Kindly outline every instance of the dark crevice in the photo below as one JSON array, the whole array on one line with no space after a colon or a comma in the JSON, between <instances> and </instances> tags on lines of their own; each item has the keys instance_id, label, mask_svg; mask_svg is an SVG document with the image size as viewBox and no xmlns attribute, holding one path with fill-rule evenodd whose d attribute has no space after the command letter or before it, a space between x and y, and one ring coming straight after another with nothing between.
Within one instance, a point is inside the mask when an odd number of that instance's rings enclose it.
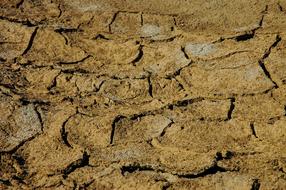
<instances>
[{"instance_id":1,"label":"dark crevice","mask_svg":"<svg viewBox=\"0 0 286 190\"><path fill-rule=\"evenodd\" d=\"M138 114L134 114L128 117L130 120L138 120L136 119L140 118L150 115L154 115L154 112L153 114L154 111L145 111L147 112L143 112Z\"/></svg>"},{"instance_id":2,"label":"dark crevice","mask_svg":"<svg viewBox=\"0 0 286 190\"><path fill-rule=\"evenodd\" d=\"M79 68L75 68L77 69L65 69L61 70L62 73L69 74L73 74L78 73L83 74L87 74L91 73L86 70Z\"/></svg>"},{"instance_id":3,"label":"dark crevice","mask_svg":"<svg viewBox=\"0 0 286 190\"><path fill-rule=\"evenodd\" d=\"M22 166L25 165L26 162L24 158L21 156L17 154L15 154L14 156L13 154L13 158L17 161L18 164Z\"/></svg>"},{"instance_id":4,"label":"dark crevice","mask_svg":"<svg viewBox=\"0 0 286 190\"><path fill-rule=\"evenodd\" d=\"M36 25L31 23L28 19L24 20L23 21L11 18L3 17L5 16L0 16L0 20L5 20L10 22L15 23L21 24L28 27L34 27L38 25Z\"/></svg>"},{"instance_id":5,"label":"dark crevice","mask_svg":"<svg viewBox=\"0 0 286 190\"><path fill-rule=\"evenodd\" d=\"M131 173L138 171L155 171L151 166L147 165L133 164L134 165L122 166L121 169L121 173L123 176L126 172Z\"/></svg>"},{"instance_id":6,"label":"dark crevice","mask_svg":"<svg viewBox=\"0 0 286 190\"><path fill-rule=\"evenodd\" d=\"M177 21L175 17L173 17L173 22L175 27L177 27Z\"/></svg>"},{"instance_id":7,"label":"dark crevice","mask_svg":"<svg viewBox=\"0 0 286 190\"><path fill-rule=\"evenodd\" d=\"M285 11L279 1L277 4L277 5L280 11L283 12Z\"/></svg>"},{"instance_id":8,"label":"dark crevice","mask_svg":"<svg viewBox=\"0 0 286 190\"><path fill-rule=\"evenodd\" d=\"M15 90L16 89L14 85L12 84L1 84L0 82L0 85L11 90Z\"/></svg>"},{"instance_id":9,"label":"dark crevice","mask_svg":"<svg viewBox=\"0 0 286 190\"><path fill-rule=\"evenodd\" d=\"M1 179L0 180L0 185L1 183L7 186L12 186L11 182L9 180Z\"/></svg>"},{"instance_id":10,"label":"dark crevice","mask_svg":"<svg viewBox=\"0 0 286 190\"><path fill-rule=\"evenodd\" d=\"M142 12L140 15L140 23L142 27L144 23L143 14Z\"/></svg>"},{"instance_id":11,"label":"dark crevice","mask_svg":"<svg viewBox=\"0 0 286 190\"><path fill-rule=\"evenodd\" d=\"M20 98L19 101L20 101L22 105L34 104L41 105L50 105L50 102L46 100L34 99L28 99L24 97Z\"/></svg>"},{"instance_id":12,"label":"dark crevice","mask_svg":"<svg viewBox=\"0 0 286 190\"><path fill-rule=\"evenodd\" d=\"M117 123L122 119L127 118L124 116L120 115L116 117L115 118L112 123L112 126L110 138L110 144L113 144L114 142L114 137Z\"/></svg>"},{"instance_id":13,"label":"dark crevice","mask_svg":"<svg viewBox=\"0 0 286 190\"><path fill-rule=\"evenodd\" d=\"M108 40L110 39L106 37L102 34L98 34L93 38L91 39L96 40L102 39L104 40Z\"/></svg>"},{"instance_id":14,"label":"dark crevice","mask_svg":"<svg viewBox=\"0 0 286 190\"><path fill-rule=\"evenodd\" d=\"M255 31L259 29L264 26L263 25L264 18L268 11L268 5L266 5L264 10L262 12L262 16L259 22L259 26L255 29L251 30L253 31L253 33L257 32Z\"/></svg>"},{"instance_id":15,"label":"dark crevice","mask_svg":"<svg viewBox=\"0 0 286 190\"><path fill-rule=\"evenodd\" d=\"M148 86L148 92L151 98L152 97L153 99L153 88L151 78L150 74L148 78L147 79L149 88Z\"/></svg>"},{"instance_id":16,"label":"dark crevice","mask_svg":"<svg viewBox=\"0 0 286 190\"><path fill-rule=\"evenodd\" d=\"M258 138L258 136L257 136L255 128L254 123L250 123L250 127L252 134L255 138Z\"/></svg>"},{"instance_id":17,"label":"dark crevice","mask_svg":"<svg viewBox=\"0 0 286 190\"><path fill-rule=\"evenodd\" d=\"M249 40L254 38L255 36L256 31L262 27L263 25L264 18L266 13L267 13L268 9L268 5L266 5L264 10L262 12L262 16L258 24L258 27L255 28L249 31L248 31L244 34L236 36L228 37L224 38L226 37L221 37L217 40L212 43L220 43L226 40L234 40L238 42L241 42Z\"/></svg>"},{"instance_id":18,"label":"dark crevice","mask_svg":"<svg viewBox=\"0 0 286 190\"><path fill-rule=\"evenodd\" d=\"M36 139L36 136L40 135L38 134L35 135L27 139L22 141L16 146L12 149L8 151L0 151L0 154L4 153L13 154L21 147L27 142L32 141L35 137Z\"/></svg>"},{"instance_id":19,"label":"dark crevice","mask_svg":"<svg viewBox=\"0 0 286 190\"><path fill-rule=\"evenodd\" d=\"M254 179L252 185L251 190L259 190L261 185L259 181L259 179Z\"/></svg>"},{"instance_id":20,"label":"dark crevice","mask_svg":"<svg viewBox=\"0 0 286 190\"><path fill-rule=\"evenodd\" d=\"M167 129L171 127L174 123L174 122L172 119L171 122L165 127L160 135L160 137L163 137L166 133Z\"/></svg>"},{"instance_id":21,"label":"dark crevice","mask_svg":"<svg viewBox=\"0 0 286 190\"><path fill-rule=\"evenodd\" d=\"M169 183L167 183L163 185L161 189L161 190L165 190L169 189L172 185Z\"/></svg>"},{"instance_id":22,"label":"dark crevice","mask_svg":"<svg viewBox=\"0 0 286 190\"><path fill-rule=\"evenodd\" d=\"M277 117L273 117L268 120L267 124L273 125L274 123L281 119L281 116L275 116ZM285 115L284 114L284 116L285 116Z\"/></svg>"},{"instance_id":23,"label":"dark crevice","mask_svg":"<svg viewBox=\"0 0 286 190\"><path fill-rule=\"evenodd\" d=\"M202 172L198 173L193 173L179 174L175 172L171 172L171 174L180 178L195 179L195 178L206 177L206 176L215 174L221 172L230 172L234 170L228 170L219 166L218 167L216 163L215 164L203 170ZM120 168L122 176L123 175L125 175L128 171L128 173L132 173L140 171L151 171L163 173L170 173L161 168L154 168L153 166L145 164L143 165L137 164L139 163L135 163L127 166L123 166Z\"/></svg>"},{"instance_id":24,"label":"dark crevice","mask_svg":"<svg viewBox=\"0 0 286 190\"><path fill-rule=\"evenodd\" d=\"M19 9L23 4L25 0L21 0L20 2L16 4L16 8Z\"/></svg>"},{"instance_id":25,"label":"dark crevice","mask_svg":"<svg viewBox=\"0 0 286 190\"><path fill-rule=\"evenodd\" d=\"M235 39L237 42L250 40L251 39L254 37L255 33L253 32L249 33L248 33L235 37Z\"/></svg>"},{"instance_id":26,"label":"dark crevice","mask_svg":"<svg viewBox=\"0 0 286 190\"><path fill-rule=\"evenodd\" d=\"M180 68L173 73L169 74L164 78L169 79L171 79L176 77L180 75L182 70L185 68L189 67L192 63L192 61L190 61L187 65Z\"/></svg>"},{"instance_id":27,"label":"dark crevice","mask_svg":"<svg viewBox=\"0 0 286 190\"><path fill-rule=\"evenodd\" d=\"M259 22L259 27L253 30L253 34L255 34L256 30L257 30L263 26L264 16L263 14L262 17L260 21Z\"/></svg>"},{"instance_id":28,"label":"dark crevice","mask_svg":"<svg viewBox=\"0 0 286 190\"><path fill-rule=\"evenodd\" d=\"M265 66L264 61L264 60L268 58L271 53L272 49L276 47L282 39L278 34L276 37L276 38L275 42L267 49L269 50L266 50L264 54L260 60L258 61L259 65L263 71L266 76L271 80L274 85L275 88L279 87L278 86L276 82L274 81L273 80L269 72Z\"/></svg>"},{"instance_id":29,"label":"dark crevice","mask_svg":"<svg viewBox=\"0 0 286 190\"><path fill-rule=\"evenodd\" d=\"M177 101L176 103L168 105L168 109L170 109L170 105L172 108L172 106L181 107L185 107L191 104L202 101L205 99L200 97L198 98L190 99Z\"/></svg>"},{"instance_id":30,"label":"dark crevice","mask_svg":"<svg viewBox=\"0 0 286 190\"><path fill-rule=\"evenodd\" d=\"M71 144L69 143L68 138L68 133L65 128L67 123L74 115L71 115L68 119L63 122L62 127L60 131L62 139L65 145L70 148L73 148Z\"/></svg>"},{"instance_id":31,"label":"dark crevice","mask_svg":"<svg viewBox=\"0 0 286 190\"><path fill-rule=\"evenodd\" d=\"M161 39L157 40L150 39L150 43L161 42L171 42L175 40L177 38L183 35L180 35L182 34L175 36L165 39Z\"/></svg>"},{"instance_id":32,"label":"dark crevice","mask_svg":"<svg viewBox=\"0 0 286 190\"><path fill-rule=\"evenodd\" d=\"M227 160L228 160L234 157L235 155L235 153L231 151L227 150L223 155L221 152L217 152L216 155L215 160L216 164L218 161Z\"/></svg>"},{"instance_id":33,"label":"dark crevice","mask_svg":"<svg viewBox=\"0 0 286 190\"><path fill-rule=\"evenodd\" d=\"M60 18L62 16L62 12L63 12L61 8L61 4L58 4L58 8L59 12L58 18Z\"/></svg>"},{"instance_id":34,"label":"dark crevice","mask_svg":"<svg viewBox=\"0 0 286 190\"><path fill-rule=\"evenodd\" d=\"M274 81L273 80L269 72L265 66L265 65L263 61L259 61L259 65L263 71L267 78L269 78L271 80L275 87L276 89L278 87L277 83Z\"/></svg>"},{"instance_id":35,"label":"dark crevice","mask_svg":"<svg viewBox=\"0 0 286 190\"><path fill-rule=\"evenodd\" d=\"M143 45L139 45L138 52L139 50L139 52L136 58L130 62L134 65L135 67L136 65L142 58L144 54L143 49Z\"/></svg>"},{"instance_id":36,"label":"dark crevice","mask_svg":"<svg viewBox=\"0 0 286 190\"><path fill-rule=\"evenodd\" d=\"M90 165L89 164L89 157L90 157L87 152L84 152L82 158L77 160L73 162L65 168L62 172L63 174L63 178L66 179L70 173L74 172L76 169Z\"/></svg>"},{"instance_id":37,"label":"dark crevice","mask_svg":"<svg viewBox=\"0 0 286 190\"><path fill-rule=\"evenodd\" d=\"M57 64L61 65L65 65L76 64L83 62L87 59L93 56L90 55L88 55L82 59L77 61L67 62L60 62Z\"/></svg>"},{"instance_id":38,"label":"dark crevice","mask_svg":"<svg viewBox=\"0 0 286 190\"><path fill-rule=\"evenodd\" d=\"M61 33L72 33L77 32L81 32L83 31L77 28L59 28L54 30L56 31L54 32Z\"/></svg>"},{"instance_id":39,"label":"dark crevice","mask_svg":"<svg viewBox=\"0 0 286 190\"><path fill-rule=\"evenodd\" d=\"M178 101L174 103L170 104L167 105L155 110L147 111L136 114L133 114L126 117L125 115L124 118L127 118L131 120L138 120L136 119L151 115L155 115L161 113L164 109L168 109L171 110L175 108L173 107L185 107L196 102L199 102L204 100L205 99L200 97L198 98L190 99Z\"/></svg>"},{"instance_id":40,"label":"dark crevice","mask_svg":"<svg viewBox=\"0 0 286 190\"><path fill-rule=\"evenodd\" d=\"M179 87L179 91L183 90L186 91L186 90L183 85L183 83L182 85L180 81L179 81L175 78L174 78L177 83Z\"/></svg>"},{"instance_id":41,"label":"dark crevice","mask_svg":"<svg viewBox=\"0 0 286 190\"><path fill-rule=\"evenodd\" d=\"M24 180L24 176L18 176L14 175L13 174L12 179L17 181L17 182L22 184L26 184Z\"/></svg>"},{"instance_id":42,"label":"dark crevice","mask_svg":"<svg viewBox=\"0 0 286 190\"><path fill-rule=\"evenodd\" d=\"M277 35L275 40L273 44L267 49L269 50L266 50L266 51L261 59L263 60L269 57L270 54L273 48L277 47L277 46L282 39L280 35Z\"/></svg>"},{"instance_id":43,"label":"dark crevice","mask_svg":"<svg viewBox=\"0 0 286 190\"><path fill-rule=\"evenodd\" d=\"M32 47L35 37L39 28L37 27L36 27L31 36L27 47L22 54L22 56L23 56L28 53L28 52Z\"/></svg>"},{"instance_id":44,"label":"dark crevice","mask_svg":"<svg viewBox=\"0 0 286 190\"><path fill-rule=\"evenodd\" d=\"M230 98L230 105L227 115L227 120L231 120L232 118L232 114L235 108L235 98Z\"/></svg>"},{"instance_id":45,"label":"dark crevice","mask_svg":"<svg viewBox=\"0 0 286 190\"><path fill-rule=\"evenodd\" d=\"M6 59L0 57L0 61L3 62L7 61L6 60Z\"/></svg>"},{"instance_id":46,"label":"dark crevice","mask_svg":"<svg viewBox=\"0 0 286 190\"><path fill-rule=\"evenodd\" d=\"M181 50L184 54L184 56L187 58L185 59L189 59L189 57L185 50L185 46L184 48L182 45Z\"/></svg>"},{"instance_id":47,"label":"dark crevice","mask_svg":"<svg viewBox=\"0 0 286 190\"><path fill-rule=\"evenodd\" d=\"M61 73L63 71L60 71L54 78L51 83L47 88L48 92L49 91L53 88L57 86L57 78Z\"/></svg>"},{"instance_id":48,"label":"dark crevice","mask_svg":"<svg viewBox=\"0 0 286 190\"><path fill-rule=\"evenodd\" d=\"M116 19L118 14L120 13L118 12L116 12L113 16L111 20L111 21L108 26L109 28L109 33L112 33L111 25L115 22L115 18Z\"/></svg>"},{"instance_id":49,"label":"dark crevice","mask_svg":"<svg viewBox=\"0 0 286 190\"><path fill-rule=\"evenodd\" d=\"M206 169L200 173L196 174L182 174L178 175L178 177L192 179L196 178L203 177L210 175L211 175L221 172L225 172L229 171L224 168L220 167L215 164L216 165L212 166L211 167Z\"/></svg>"},{"instance_id":50,"label":"dark crevice","mask_svg":"<svg viewBox=\"0 0 286 190\"><path fill-rule=\"evenodd\" d=\"M41 127L41 131L43 132L44 127L44 123L42 117L42 116L38 109L39 109L39 107L35 107L35 111L39 120Z\"/></svg>"},{"instance_id":51,"label":"dark crevice","mask_svg":"<svg viewBox=\"0 0 286 190\"><path fill-rule=\"evenodd\" d=\"M58 33L64 38L65 42L65 45L68 45L69 44L69 40L67 36L63 33Z\"/></svg>"},{"instance_id":52,"label":"dark crevice","mask_svg":"<svg viewBox=\"0 0 286 190\"><path fill-rule=\"evenodd\" d=\"M68 45L69 41L68 37L64 34L66 33L81 32L83 31L81 30L80 30L77 28L57 28L59 29L55 29L55 32L60 34L65 40L65 44Z\"/></svg>"},{"instance_id":53,"label":"dark crevice","mask_svg":"<svg viewBox=\"0 0 286 190\"><path fill-rule=\"evenodd\" d=\"M95 92L99 92L101 88L105 82L106 81L102 81L97 88L96 86L95 88Z\"/></svg>"}]
</instances>

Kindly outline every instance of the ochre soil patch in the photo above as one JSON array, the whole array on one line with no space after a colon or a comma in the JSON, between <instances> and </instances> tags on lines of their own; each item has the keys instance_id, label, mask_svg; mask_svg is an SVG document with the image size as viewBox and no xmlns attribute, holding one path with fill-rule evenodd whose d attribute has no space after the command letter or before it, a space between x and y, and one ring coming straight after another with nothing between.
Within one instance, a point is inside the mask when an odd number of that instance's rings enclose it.
<instances>
[{"instance_id":1,"label":"ochre soil patch","mask_svg":"<svg viewBox=\"0 0 286 190\"><path fill-rule=\"evenodd\" d=\"M131 189L169 189L222 189L253 190L286 189L286 119L285 115L286 95L286 1L281 0L96 0L0 0L0 189Z\"/></svg>"}]
</instances>

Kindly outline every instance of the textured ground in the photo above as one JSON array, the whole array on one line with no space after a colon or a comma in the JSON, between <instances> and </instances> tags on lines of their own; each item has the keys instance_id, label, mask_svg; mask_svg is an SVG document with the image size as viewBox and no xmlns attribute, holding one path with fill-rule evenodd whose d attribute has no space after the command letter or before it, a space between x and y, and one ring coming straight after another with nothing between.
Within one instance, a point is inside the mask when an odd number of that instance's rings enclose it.
<instances>
[{"instance_id":1,"label":"textured ground","mask_svg":"<svg viewBox=\"0 0 286 190\"><path fill-rule=\"evenodd\" d=\"M217 189L262 190L286 188L286 119L285 115L286 95L286 0L94 0L0 0L0 189L162 189Z\"/></svg>"}]
</instances>

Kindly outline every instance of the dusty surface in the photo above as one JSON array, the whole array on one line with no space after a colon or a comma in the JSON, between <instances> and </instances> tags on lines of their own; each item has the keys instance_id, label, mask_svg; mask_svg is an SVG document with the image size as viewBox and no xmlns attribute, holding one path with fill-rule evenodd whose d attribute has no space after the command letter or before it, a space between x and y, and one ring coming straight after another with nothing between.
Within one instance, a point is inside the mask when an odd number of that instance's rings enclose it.
<instances>
[{"instance_id":1,"label":"dusty surface","mask_svg":"<svg viewBox=\"0 0 286 190\"><path fill-rule=\"evenodd\" d=\"M253 190L286 189L286 119L285 115L286 95L286 0L176 0L20 0L0 0L0 189L161 189L228 189Z\"/></svg>"}]
</instances>

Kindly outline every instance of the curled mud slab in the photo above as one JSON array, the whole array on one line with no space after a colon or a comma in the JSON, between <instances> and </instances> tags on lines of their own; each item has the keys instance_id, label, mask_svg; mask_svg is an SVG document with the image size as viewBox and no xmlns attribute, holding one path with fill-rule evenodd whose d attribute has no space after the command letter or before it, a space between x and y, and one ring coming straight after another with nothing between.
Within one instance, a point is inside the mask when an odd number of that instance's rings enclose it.
<instances>
[{"instance_id":1,"label":"curled mud slab","mask_svg":"<svg viewBox=\"0 0 286 190\"><path fill-rule=\"evenodd\" d=\"M164 190L181 189L225 189L254 190L285 189L286 185L286 94L286 1L280 0L141 0L0 0L0 189L152 189Z\"/></svg>"}]
</instances>

